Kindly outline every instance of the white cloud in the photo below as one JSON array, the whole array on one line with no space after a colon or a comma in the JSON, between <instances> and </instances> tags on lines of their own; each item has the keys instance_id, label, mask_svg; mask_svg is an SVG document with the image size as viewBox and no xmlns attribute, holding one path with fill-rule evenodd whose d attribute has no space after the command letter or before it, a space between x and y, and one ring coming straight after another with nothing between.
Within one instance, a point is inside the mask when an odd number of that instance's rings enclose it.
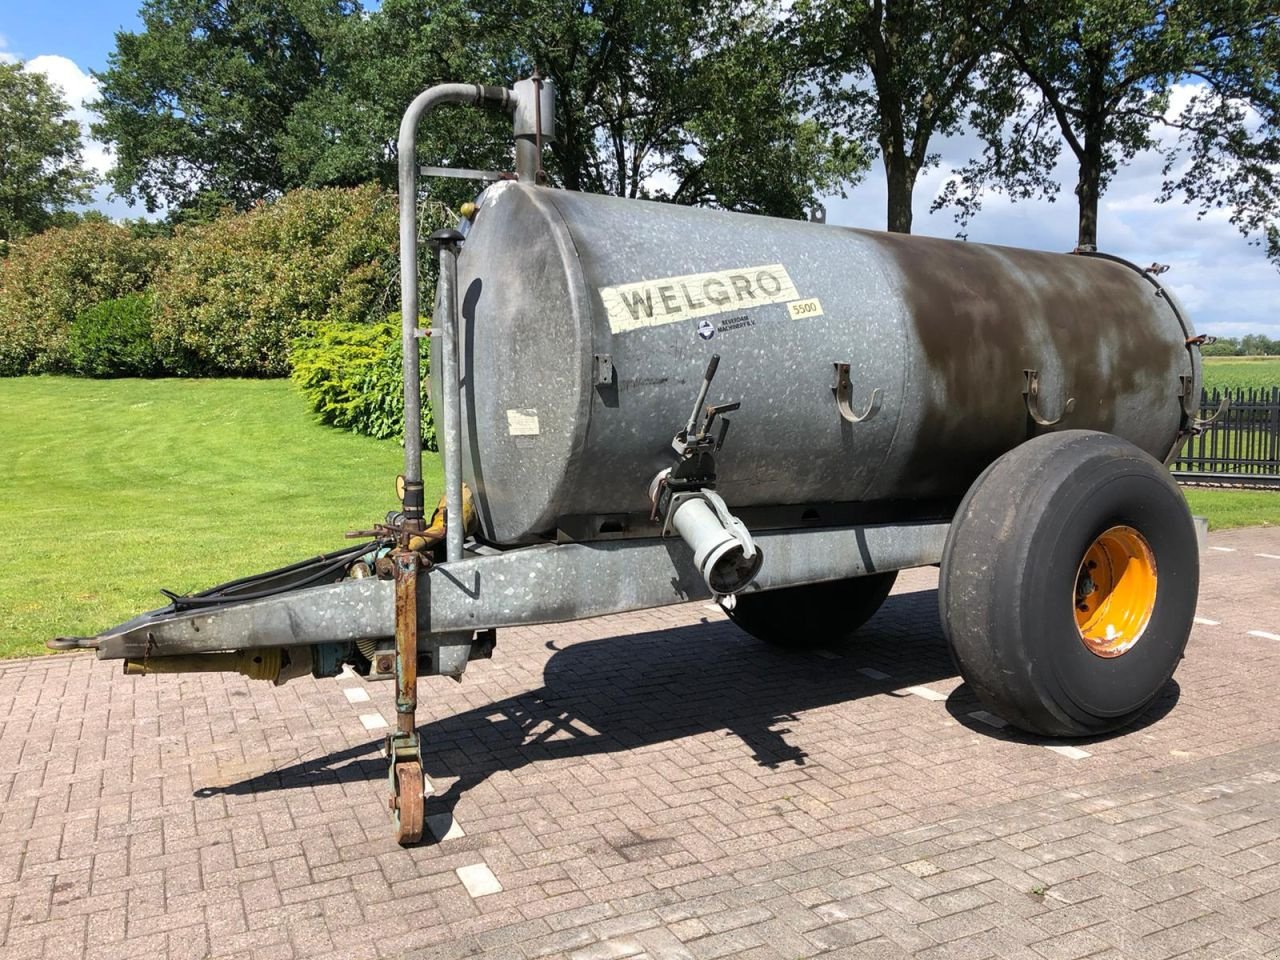
<instances>
[{"instance_id":1,"label":"white cloud","mask_svg":"<svg viewBox=\"0 0 1280 960\"><path fill-rule=\"evenodd\" d=\"M10 51L7 37L3 34L0 34L0 64L11 64L17 62L18 57L14 52Z\"/></svg>"},{"instance_id":2,"label":"white cloud","mask_svg":"<svg viewBox=\"0 0 1280 960\"><path fill-rule=\"evenodd\" d=\"M1280 338L1280 272L1230 224L1227 211L1212 210L1202 218L1177 198L1163 205L1156 200L1163 179L1159 154L1141 154L1115 176L1099 206L1099 248L1143 265L1156 261L1172 267L1161 279L1180 297L1198 330L1221 336L1237 336L1253 332ZM967 232L971 241L1062 251L1075 247L1077 214L1074 158L1066 148L1056 176L1063 187L1056 201L1013 202L999 193L985 195L983 211L971 222ZM914 194L914 233L954 238L957 229L950 211L930 213L928 208L951 174L981 148L974 136L964 135L939 141L934 146L943 159L940 166L921 175ZM887 190L879 160L865 181L850 190L848 199L831 199L827 203L828 223L884 229ZM1180 109L1195 91L1189 83L1173 90L1171 109ZM1161 141L1169 143L1173 132L1161 132Z\"/></svg>"},{"instance_id":3,"label":"white cloud","mask_svg":"<svg viewBox=\"0 0 1280 960\"><path fill-rule=\"evenodd\" d=\"M41 55L27 60L25 65L28 70L44 74L50 83L58 87L71 108L69 115L80 123L85 144L84 161L87 166L99 174L103 174L112 167L113 159L110 149L104 144L90 137L90 125L98 117L85 106L99 97L99 82L90 74L80 69L78 65L68 58L57 55Z\"/></svg>"}]
</instances>

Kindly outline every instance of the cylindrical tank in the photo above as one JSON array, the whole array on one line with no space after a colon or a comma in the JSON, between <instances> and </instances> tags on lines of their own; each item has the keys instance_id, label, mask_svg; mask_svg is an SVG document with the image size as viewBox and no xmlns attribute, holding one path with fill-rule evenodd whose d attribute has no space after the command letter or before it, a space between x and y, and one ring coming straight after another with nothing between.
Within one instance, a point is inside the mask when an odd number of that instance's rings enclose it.
<instances>
[{"instance_id":1,"label":"cylindrical tank","mask_svg":"<svg viewBox=\"0 0 1280 960\"><path fill-rule=\"evenodd\" d=\"M896 504L956 500L993 459L1042 430L1027 413L1025 370L1038 370L1040 411L1049 419L1076 402L1055 428L1111 431L1163 460L1179 440L1184 375L1199 396L1199 360L1185 345L1192 332L1164 292L1132 266L1110 260L812 224L503 183L486 190L459 260L465 478L476 497L484 538L499 544L531 542L570 528L589 540L594 530L618 529L599 518L647 516L649 480L673 462L671 438L684 425L711 353L722 357L708 403L741 401L718 461L718 490L730 508L881 503L890 519ZM881 408L861 423L841 417L833 390L835 363L850 364L851 407L861 413L878 389Z\"/></svg>"}]
</instances>

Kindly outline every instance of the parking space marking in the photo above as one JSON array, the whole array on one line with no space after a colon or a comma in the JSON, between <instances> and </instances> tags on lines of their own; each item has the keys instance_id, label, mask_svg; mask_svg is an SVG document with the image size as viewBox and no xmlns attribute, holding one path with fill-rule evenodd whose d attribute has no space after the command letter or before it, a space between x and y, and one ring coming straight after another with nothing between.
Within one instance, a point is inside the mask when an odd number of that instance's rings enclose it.
<instances>
[{"instance_id":1,"label":"parking space marking","mask_svg":"<svg viewBox=\"0 0 1280 960\"><path fill-rule=\"evenodd\" d=\"M1007 722L1001 718L986 711L982 710L969 712L968 716L997 729L1001 729L1007 726Z\"/></svg>"},{"instance_id":2,"label":"parking space marking","mask_svg":"<svg viewBox=\"0 0 1280 960\"><path fill-rule=\"evenodd\" d=\"M1046 749L1072 760L1080 760L1088 758L1092 756L1089 752L1072 746L1064 745L1046 745Z\"/></svg>"},{"instance_id":3,"label":"parking space marking","mask_svg":"<svg viewBox=\"0 0 1280 960\"><path fill-rule=\"evenodd\" d=\"M372 713L368 714L361 714L359 718L365 729L370 731L387 728L388 724L380 713Z\"/></svg>"},{"instance_id":4,"label":"parking space marking","mask_svg":"<svg viewBox=\"0 0 1280 960\"><path fill-rule=\"evenodd\" d=\"M370 697L367 691L362 687L353 687L349 688L343 688L343 692L347 699L350 703L365 702L369 701Z\"/></svg>"},{"instance_id":5,"label":"parking space marking","mask_svg":"<svg viewBox=\"0 0 1280 960\"><path fill-rule=\"evenodd\" d=\"M858 668L858 672L869 678L876 680L885 680L890 679L890 675L876 669L867 667Z\"/></svg>"},{"instance_id":6,"label":"parking space marking","mask_svg":"<svg viewBox=\"0 0 1280 960\"><path fill-rule=\"evenodd\" d=\"M925 686L912 686L894 692L910 694L931 701L945 701L948 696Z\"/></svg>"},{"instance_id":7,"label":"parking space marking","mask_svg":"<svg viewBox=\"0 0 1280 960\"><path fill-rule=\"evenodd\" d=\"M1259 638L1276 641L1280 641L1280 635L1264 631L1256 630L1248 631L1248 635Z\"/></svg>"},{"instance_id":8,"label":"parking space marking","mask_svg":"<svg viewBox=\"0 0 1280 960\"><path fill-rule=\"evenodd\" d=\"M1276 560L1280 560L1280 555L1278 555L1267 553L1258 553L1254 556L1261 558Z\"/></svg>"},{"instance_id":9,"label":"parking space marking","mask_svg":"<svg viewBox=\"0 0 1280 960\"><path fill-rule=\"evenodd\" d=\"M841 655L826 649L816 649L812 652L819 657L830 660L842 659Z\"/></svg>"},{"instance_id":10,"label":"parking space marking","mask_svg":"<svg viewBox=\"0 0 1280 960\"><path fill-rule=\"evenodd\" d=\"M1208 548L1213 551L1222 552L1236 552L1235 548L1231 548L1218 546L1212 546Z\"/></svg>"},{"instance_id":11,"label":"parking space marking","mask_svg":"<svg viewBox=\"0 0 1280 960\"><path fill-rule=\"evenodd\" d=\"M1208 626L1215 626L1220 625L1220 621L1210 619L1198 616L1193 618L1195 623L1198 624Z\"/></svg>"},{"instance_id":12,"label":"parking space marking","mask_svg":"<svg viewBox=\"0 0 1280 960\"><path fill-rule=\"evenodd\" d=\"M455 872L471 897L476 898L499 892L503 889L501 885L489 867L484 862L455 868Z\"/></svg>"}]
</instances>

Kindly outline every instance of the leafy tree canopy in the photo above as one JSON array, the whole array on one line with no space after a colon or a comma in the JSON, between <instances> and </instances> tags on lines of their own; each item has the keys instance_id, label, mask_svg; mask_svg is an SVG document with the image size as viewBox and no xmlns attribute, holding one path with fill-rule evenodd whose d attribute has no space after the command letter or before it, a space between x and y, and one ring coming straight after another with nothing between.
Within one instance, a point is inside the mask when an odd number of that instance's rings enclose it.
<instances>
[{"instance_id":1,"label":"leafy tree canopy","mask_svg":"<svg viewBox=\"0 0 1280 960\"><path fill-rule=\"evenodd\" d=\"M94 133L117 147L114 189L151 207L231 204L242 208L296 186L395 183L395 142L400 117L414 94L445 79L508 84L537 67L559 85L559 135L546 164L553 181L570 188L800 217L821 195L836 192L865 169L864 153L854 142L811 119L813 100L793 47L777 37L775 0L687 0L674 4L652 0L388 0L372 12L349 0L144 0L142 32L119 34L109 69L102 74L101 122ZM422 158L433 163L510 169L509 120L451 109L434 117L422 130Z\"/></svg>"},{"instance_id":2,"label":"leafy tree canopy","mask_svg":"<svg viewBox=\"0 0 1280 960\"><path fill-rule=\"evenodd\" d=\"M1280 263L1280 14L1273 0L1033 0L996 47L994 73L1008 82L990 84L975 120L988 145L985 154L967 167L939 203L955 203L962 223L979 209L984 188L1007 191L1014 199L1055 195L1060 188L1053 171L1064 141L1076 165L1080 245L1097 245L1097 203L1115 172L1142 151L1153 150L1164 156L1161 200L1180 197L1203 213L1219 208L1227 210L1232 221ZM1173 96L1178 84L1190 84L1191 96L1176 104Z\"/></svg>"},{"instance_id":3,"label":"leafy tree canopy","mask_svg":"<svg viewBox=\"0 0 1280 960\"><path fill-rule=\"evenodd\" d=\"M144 0L140 15L145 29L138 33L118 32L107 70L99 75L101 98L94 106L103 119L92 127L95 136L114 145L117 160L111 178L116 193L143 202L152 212L162 205L186 207L208 192L240 208L302 184L281 163L282 139L293 111L326 76L326 42L358 8L352 0Z\"/></svg>"},{"instance_id":4,"label":"leafy tree canopy","mask_svg":"<svg viewBox=\"0 0 1280 960\"><path fill-rule=\"evenodd\" d=\"M1022 10L1022 0L999 6L972 0L796 0L787 27L821 94L821 116L853 140L877 148L886 173L888 201L887 226L890 231L910 232L912 220L912 193L919 174L937 164L936 138L960 133L982 85L980 74L1011 19Z\"/></svg>"},{"instance_id":5,"label":"leafy tree canopy","mask_svg":"<svg viewBox=\"0 0 1280 960\"><path fill-rule=\"evenodd\" d=\"M36 233L55 223L68 205L88 201L93 178L81 163L81 133L79 124L66 116L70 108L57 88L53 87L42 74L26 70L21 63L0 64L0 242Z\"/></svg>"}]
</instances>

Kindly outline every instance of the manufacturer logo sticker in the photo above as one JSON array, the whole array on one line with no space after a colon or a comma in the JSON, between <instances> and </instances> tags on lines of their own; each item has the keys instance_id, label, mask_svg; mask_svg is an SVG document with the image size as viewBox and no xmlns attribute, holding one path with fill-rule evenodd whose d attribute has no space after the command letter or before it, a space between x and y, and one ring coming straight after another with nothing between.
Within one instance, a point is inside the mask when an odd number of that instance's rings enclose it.
<instances>
[{"instance_id":1,"label":"manufacturer logo sticker","mask_svg":"<svg viewBox=\"0 0 1280 960\"><path fill-rule=\"evenodd\" d=\"M782 263L635 282L599 289L611 330L614 334L762 306L799 300L800 296Z\"/></svg>"}]
</instances>

